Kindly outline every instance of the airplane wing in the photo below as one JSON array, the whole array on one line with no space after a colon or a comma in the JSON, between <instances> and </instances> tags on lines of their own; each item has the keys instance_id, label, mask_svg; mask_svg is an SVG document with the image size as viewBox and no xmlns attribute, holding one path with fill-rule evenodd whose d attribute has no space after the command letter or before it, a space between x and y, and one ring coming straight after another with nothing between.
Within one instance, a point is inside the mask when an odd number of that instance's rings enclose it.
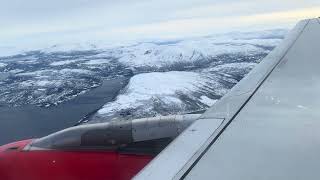
<instances>
[{"instance_id":1,"label":"airplane wing","mask_svg":"<svg viewBox=\"0 0 320 180\"><path fill-rule=\"evenodd\" d=\"M194 123L179 136L135 177L134 180L150 179L154 180L177 179L244 179L248 180L265 179L320 179L320 119L320 19L311 19L300 22L285 39L282 44L270 53L258 66L241 81L225 96L201 116L199 120Z\"/></svg>"}]
</instances>

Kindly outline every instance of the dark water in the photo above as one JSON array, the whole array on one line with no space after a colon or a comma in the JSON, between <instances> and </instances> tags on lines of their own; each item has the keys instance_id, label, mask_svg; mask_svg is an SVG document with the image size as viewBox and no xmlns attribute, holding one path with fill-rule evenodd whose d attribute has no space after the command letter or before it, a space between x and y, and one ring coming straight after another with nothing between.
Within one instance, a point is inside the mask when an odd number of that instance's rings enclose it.
<instances>
[{"instance_id":1,"label":"dark water","mask_svg":"<svg viewBox=\"0 0 320 180\"><path fill-rule=\"evenodd\" d=\"M4 105L0 105L0 145L19 140L41 137L57 131L74 125L88 114L89 114L97 110L107 102L112 101L123 87L127 84L128 80L127 78L121 77L121 78L110 80L105 80L103 85L88 92L72 100L54 107L44 108L30 105L18 107L7 107Z\"/></svg>"}]
</instances>

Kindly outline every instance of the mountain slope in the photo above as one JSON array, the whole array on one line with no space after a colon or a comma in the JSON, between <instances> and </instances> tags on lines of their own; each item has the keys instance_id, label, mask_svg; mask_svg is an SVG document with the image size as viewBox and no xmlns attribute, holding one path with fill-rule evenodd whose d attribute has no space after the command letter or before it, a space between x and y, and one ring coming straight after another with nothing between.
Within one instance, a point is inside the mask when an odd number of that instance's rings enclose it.
<instances>
[{"instance_id":1,"label":"mountain slope","mask_svg":"<svg viewBox=\"0 0 320 180\"><path fill-rule=\"evenodd\" d=\"M0 104L8 106L35 105L45 107L55 106L74 98L102 84L104 79L109 79L124 76L131 79L126 88L122 90L114 102L107 102L103 108L93 117L94 121L103 121L110 118L119 116L126 117L140 117L161 114L179 113L204 109L208 107L228 91L232 87L281 41L286 32L282 30L243 33L234 33L181 40L171 42L161 41L136 43L132 45L113 47L90 43L86 44L63 44L50 46L46 48L29 50L12 56L0 56Z\"/></svg>"}]
</instances>

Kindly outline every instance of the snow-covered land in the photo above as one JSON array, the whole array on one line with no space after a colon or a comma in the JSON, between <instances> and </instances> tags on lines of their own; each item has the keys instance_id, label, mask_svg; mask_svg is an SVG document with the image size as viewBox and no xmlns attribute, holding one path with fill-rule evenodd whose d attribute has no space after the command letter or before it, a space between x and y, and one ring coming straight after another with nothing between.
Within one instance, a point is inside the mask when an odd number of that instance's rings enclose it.
<instances>
[{"instance_id":1,"label":"snow-covered land","mask_svg":"<svg viewBox=\"0 0 320 180\"><path fill-rule=\"evenodd\" d=\"M64 61L60 61L54 62L49 65L53 66L61 66L70 64L78 62L78 60L66 60Z\"/></svg>"},{"instance_id":2,"label":"snow-covered land","mask_svg":"<svg viewBox=\"0 0 320 180\"><path fill-rule=\"evenodd\" d=\"M220 38L222 37L212 37L208 38L193 39L179 42L175 44L168 44L142 43L132 46L120 48L112 52L115 57L119 58L119 62L138 68L143 67L157 67L155 68L168 67L173 66L178 64L195 63L202 60L207 60L226 54L237 54L254 56L263 53L268 53L270 49L267 49L275 46L282 40L278 39L226 39L226 37ZM264 46L265 48L260 47Z\"/></svg>"},{"instance_id":3,"label":"snow-covered land","mask_svg":"<svg viewBox=\"0 0 320 180\"><path fill-rule=\"evenodd\" d=\"M188 112L205 109L211 106L221 97L246 74L257 64L255 63L243 63L233 63L221 65L211 68L207 68L196 71L189 72L183 71L157 72L139 74L132 77L126 88L119 94L115 101L107 103L104 107L99 110L93 120L94 123L121 116L128 118L133 117L138 118L159 115L166 115L175 113Z\"/></svg>"},{"instance_id":4,"label":"snow-covered land","mask_svg":"<svg viewBox=\"0 0 320 180\"><path fill-rule=\"evenodd\" d=\"M191 72L184 72L172 71L163 73L157 72L140 74L132 77L126 89L118 96L114 102L107 103L102 109L98 111L98 114L105 116L112 116L118 113L129 113L137 116L153 114L156 110L166 113L176 111L178 112L184 109L187 109L187 105L183 102L186 100L183 96L194 99L198 99L196 92L200 92L202 87L211 84L210 79L201 73ZM209 104L201 104L200 102L199 106L206 106Z\"/></svg>"},{"instance_id":5,"label":"snow-covered land","mask_svg":"<svg viewBox=\"0 0 320 180\"><path fill-rule=\"evenodd\" d=\"M4 63L0 63L0 68L7 66L8 65Z\"/></svg>"},{"instance_id":6,"label":"snow-covered land","mask_svg":"<svg viewBox=\"0 0 320 180\"><path fill-rule=\"evenodd\" d=\"M31 104L43 107L54 106L74 98L81 94L101 85L104 79L116 78L120 76L124 76L130 79L125 89L120 92L113 102L108 102L93 117L94 121L102 121L112 117L140 117L156 115L189 112L208 108L213 104L240 80L276 46L280 43L286 32L285 30L271 30L258 32L232 33L173 41L161 41L145 42L115 47L101 43L81 43L57 44L42 48L26 49L21 49L13 47L0 47L0 104L16 106Z\"/></svg>"}]
</instances>

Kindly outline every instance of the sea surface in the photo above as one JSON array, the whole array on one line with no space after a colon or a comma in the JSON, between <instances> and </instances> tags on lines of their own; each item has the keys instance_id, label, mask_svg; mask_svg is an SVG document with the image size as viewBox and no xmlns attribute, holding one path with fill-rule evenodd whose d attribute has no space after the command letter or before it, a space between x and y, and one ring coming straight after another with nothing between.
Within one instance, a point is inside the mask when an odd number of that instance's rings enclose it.
<instances>
[{"instance_id":1,"label":"sea surface","mask_svg":"<svg viewBox=\"0 0 320 180\"><path fill-rule=\"evenodd\" d=\"M26 139L30 139L42 137L52 133L78 124L80 120L100 109L104 104L113 100L118 95L119 91L125 87L128 82L128 78L124 77L120 77L112 80L104 80L102 85L79 96L71 100L57 106L53 106L48 108L40 107L33 105L27 105L16 107L10 107L5 104L0 104L0 145L6 144L12 142Z\"/></svg>"}]
</instances>

